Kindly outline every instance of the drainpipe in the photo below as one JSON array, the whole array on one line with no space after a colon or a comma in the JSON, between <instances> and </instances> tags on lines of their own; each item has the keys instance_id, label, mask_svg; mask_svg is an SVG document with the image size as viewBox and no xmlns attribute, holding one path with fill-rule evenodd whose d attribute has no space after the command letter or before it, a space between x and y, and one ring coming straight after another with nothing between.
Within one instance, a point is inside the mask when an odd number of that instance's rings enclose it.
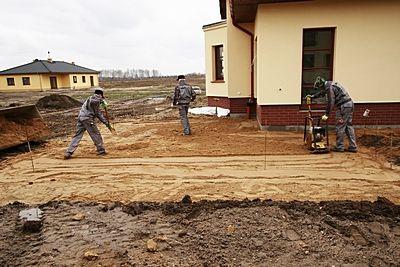
<instances>
[{"instance_id":1,"label":"drainpipe","mask_svg":"<svg viewBox=\"0 0 400 267\"><path fill-rule=\"evenodd\" d=\"M246 111L249 119L251 116L250 111L251 106L253 106L255 102L254 99L254 66L253 62L254 54L254 37L253 33L252 33L238 24L236 23L233 10L233 1L235 0L229 0L231 18L232 20L232 24L237 28L245 33L250 36L251 46L251 57L250 61L251 71L251 95L249 100L247 104Z\"/></svg>"}]
</instances>

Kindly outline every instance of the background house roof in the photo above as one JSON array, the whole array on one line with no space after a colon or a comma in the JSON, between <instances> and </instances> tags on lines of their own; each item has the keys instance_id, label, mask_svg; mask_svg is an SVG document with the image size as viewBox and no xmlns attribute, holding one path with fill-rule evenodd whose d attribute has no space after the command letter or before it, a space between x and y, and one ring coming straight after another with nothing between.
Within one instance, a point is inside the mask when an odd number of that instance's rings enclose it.
<instances>
[{"instance_id":1,"label":"background house roof","mask_svg":"<svg viewBox=\"0 0 400 267\"><path fill-rule=\"evenodd\" d=\"M227 15L226 8L226 2L231 1L232 6L231 6L234 16L235 22L241 23L254 22L257 10L258 4L269 4L285 2L300 2L313 1L311 0L219 0L221 18L225 20Z\"/></svg>"},{"instance_id":2,"label":"background house roof","mask_svg":"<svg viewBox=\"0 0 400 267\"><path fill-rule=\"evenodd\" d=\"M32 62L2 71L0 71L0 75L5 75L28 74L40 74L51 73L58 74L65 73L94 74L98 74L98 71L83 67L70 63L62 61L58 61L40 60L36 59Z\"/></svg>"}]
</instances>

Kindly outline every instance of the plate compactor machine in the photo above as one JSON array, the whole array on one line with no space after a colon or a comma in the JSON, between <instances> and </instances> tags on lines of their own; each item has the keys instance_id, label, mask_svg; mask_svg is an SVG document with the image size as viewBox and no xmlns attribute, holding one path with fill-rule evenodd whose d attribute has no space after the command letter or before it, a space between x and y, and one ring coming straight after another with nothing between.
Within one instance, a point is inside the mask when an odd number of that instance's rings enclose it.
<instances>
[{"instance_id":1,"label":"plate compactor machine","mask_svg":"<svg viewBox=\"0 0 400 267\"><path fill-rule=\"evenodd\" d=\"M308 114L305 118L304 131L304 143L308 150L315 154L325 153L329 153L329 144L328 129L328 125L327 121L323 122L321 119L321 116L313 116L311 108L311 96L306 98L308 109Z\"/></svg>"}]
</instances>

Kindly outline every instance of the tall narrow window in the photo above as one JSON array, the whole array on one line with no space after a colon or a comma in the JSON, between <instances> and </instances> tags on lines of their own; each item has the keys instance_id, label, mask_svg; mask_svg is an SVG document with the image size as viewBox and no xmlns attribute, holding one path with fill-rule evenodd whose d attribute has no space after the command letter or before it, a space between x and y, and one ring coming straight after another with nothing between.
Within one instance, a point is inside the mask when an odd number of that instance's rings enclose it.
<instances>
[{"instance_id":1,"label":"tall narrow window","mask_svg":"<svg viewBox=\"0 0 400 267\"><path fill-rule=\"evenodd\" d=\"M86 83L86 76L82 76L82 83Z\"/></svg>"},{"instance_id":2,"label":"tall narrow window","mask_svg":"<svg viewBox=\"0 0 400 267\"><path fill-rule=\"evenodd\" d=\"M77 76L73 76L73 82L76 83L77 83Z\"/></svg>"},{"instance_id":3,"label":"tall narrow window","mask_svg":"<svg viewBox=\"0 0 400 267\"><path fill-rule=\"evenodd\" d=\"M221 45L217 45L219 46L214 46L214 57L215 55L214 62L215 80L218 81L222 81L224 80L223 65L223 46Z\"/></svg>"},{"instance_id":4,"label":"tall narrow window","mask_svg":"<svg viewBox=\"0 0 400 267\"><path fill-rule=\"evenodd\" d=\"M333 74L334 37L335 28L321 28L317 29L303 29L303 52L302 75L302 104L305 104L304 96L315 94L316 92L313 88L313 84L317 76L321 76L327 80L332 80ZM326 99L323 97L316 99L316 103L325 103Z\"/></svg>"},{"instance_id":5,"label":"tall narrow window","mask_svg":"<svg viewBox=\"0 0 400 267\"><path fill-rule=\"evenodd\" d=\"M14 78L7 78L7 85L10 86L14 86L15 85L15 81Z\"/></svg>"},{"instance_id":6,"label":"tall narrow window","mask_svg":"<svg viewBox=\"0 0 400 267\"><path fill-rule=\"evenodd\" d=\"M23 86L24 85L30 85L30 77L22 77Z\"/></svg>"}]
</instances>

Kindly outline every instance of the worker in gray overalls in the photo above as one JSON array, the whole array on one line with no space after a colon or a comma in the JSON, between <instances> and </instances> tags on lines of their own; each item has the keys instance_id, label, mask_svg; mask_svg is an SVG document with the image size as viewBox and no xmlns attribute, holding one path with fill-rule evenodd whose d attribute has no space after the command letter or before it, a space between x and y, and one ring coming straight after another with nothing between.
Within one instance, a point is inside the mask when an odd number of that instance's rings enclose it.
<instances>
[{"instance_id":1,"label":"worker in gray overalls","mask_svg":"<svg viewBox=\"0 0 400 267\"><path fill-rule=\"evenodd\" d=\"M98 155L105 155L106 153L102 137L97 127L95 122L95 118L98 118L101 122L105 124L110 131L114 130L113 129L108 120L104 116L100 110L100 105L104 106L107 104L104 98L104 92L100 87L94 90L94 95L89 97L82 106L78 116L77 129L75 134L71 142L64 155L64 159L70 159L72 155L77 148L82 138L85 131L88 131L89 135L96 146Z\"/></svg>"},{"instance_id":2,"label":"worker in gray overalls","mask_svg":"<svg viewBox=\"0 0 400 267\"><path fill-rule=\"evenodd\" d=\"M191 131L189 121L187 116L190 102L194 101L196 97L196 94L191 86L186 83L186 80L184 75L179 75L177 79L178 83L178 84L175 88L173 100L173 106L179 105L179 113L181 121L183 128L183 135L190 135Z\"/></svg>"},{"instance_id":3,"label":"worker in gray overalls","mask_svg":"<svg viewBox=\"0 0 400 267\"><path fill-rule=\"evenodd\" d=\"M345 152L344 141L346 135L349 141L349 148L345 151L352 152L357 152L356 138L354 128L352 123L352 119L354 110L354 104L351 98L346 90L343 86L338 83L330 81L327 81L321 77L317 77L314 85L314 89L318 89L320 91L316 94L311 96L311 98L317 98L326 95L327 99L327 105L325 115L322 116L322 120L325 121L327 120L330 112L335 105L337 109L336 112L336 123L335 127L336 131L336 146L331 150L338 152Z\"/></svg>"}]
</instances>

